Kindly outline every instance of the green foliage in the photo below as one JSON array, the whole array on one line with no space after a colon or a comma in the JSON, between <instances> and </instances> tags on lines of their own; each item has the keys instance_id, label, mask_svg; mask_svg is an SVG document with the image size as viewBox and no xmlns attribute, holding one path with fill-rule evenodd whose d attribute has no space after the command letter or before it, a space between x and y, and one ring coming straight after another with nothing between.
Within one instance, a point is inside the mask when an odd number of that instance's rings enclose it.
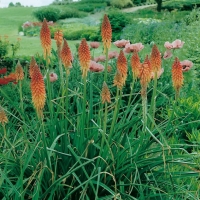
<instances>
[{"instance_id":1,"label":"green foliage","mask_svg":"<svg viewBox=\"0 0 200 200\"><path fill-rule=\"evenodd\" d=\"M200 9L193 9L188 15L183 18L183 21L187 24L185 25L189 25L195 22L200 21Z\"/></svg>"},{"instance_id":2,"label":"green foliage","mask_svg":"<svg viewBox=\"0 0 200 200\"><path fill-rule=\"evenodd\" d=\"M199 0L177 0L173 1L165 2L162 7L162 9L166 9L170 11L177 9L178 10L192 10L195 6L200 7L200 5Z\"/></svg>"},{"instance_id":3,"label":"green foliage","mask_svg":"<svg viewBox=\"0 0 200 200\"><path fill-rule=\"evenodd\" d=\"M111 0L110 2L111 6L116 7L121 9L122 8L128 7L132 7L133 5L132 1L130 0Z\"/></svg>"},{"instance_id":4,"label":"green foliage","mask_svg":"<svg viewBox=\"0 0 200 200\"><path fill-rule=\"evenodd\" d=\"M67 7L63 7L60 13L59 18L59 19L74 18L82 18L87 16L88 14L86 12L82 12L78 10L69 8Z\"/></svg>"},{"instance_id":5,"label":"green foliage","mask_svg":"<svg viewBox=\"0 0 200 200\"><path fill-rule=\"evenodd\" d=\"M7 55L8 54L9 44L9 40L8 42L7 38L3 38L5 39L0 38L0 58L1 58Z\"/></svg>"},{"instance_id":6,"label":"green foliage","mask_svg":"<svg viewBox=\"0 0 200 200\"><path fill-rule=\"evenodd\" d=\"M33 14L38 20L42 22L45 17L47 21L51 21L55 22L59 19L60 15L60 10L56 8L52 7L44 7L40 8L34 11Z\"/></svg>"},{"instance_id":7,"label":"green foliage","mask_svg":"<svg viewBox=\"0 0 200 200\"><path fill-rule=\"evenodd\" d=\"M33 26L35 27L28 27L24 29L24 34L25 36L34 37L39 35L41 27L37 26Z\"/></svg>"},{"instance_id":8,"label":"green foliage","mask_svg":"<svg viewBox=\"0 0 200 200\"><path fill-rule=\"evenodd\" d=\"M171 21L166 22L162 22L151 19L141 19L141 21L137 23L134 23L125 27L121 36L121 38L125 38L131 40L132 43L142 42L145 44L149 44L154 41L157 41L158 44L164 44L164 42L174 40L177 38L181 38L181 34L183 29L183 26L179 23L169 22Z\"/></svg>"},{"instance_id":9,"label":"green foliage","mask_svg":"<svg viewBox=\"0 0 200 200\"><path fill-rule=\"evenodd\" d=\"M133 4L137 5L143 3L147 2L145 1L147 0L132 0Z\"/></svg>"},{"instance_id":10,"label":"green foliage","mask_svg":"<svg viewBox=\"0 0 200 200\"><path fill-rule=\"evenodd\" d=\"M96 39L96 35L97 35L98 28L93 26L89 26L85 24L80 23L76 23L76 25L74 24L68 24L67 26L59 27L52 27L50 28L51 32L52 39L54 37L54 33L59 29L63 30L63 37L68 40L81 40L82 38L86 38L88 41Z\"/></svg>"},{"instance_id":11,"label":"green foliage","mask_svg":"<svg viewBox=\"0 0 200 200\"><path fill-rule=\"evenodd\" d=\"M113 40L117 40L121 38L120 37L121 33L124 28L128 23L126 15L120 11L115 9L114 9L110 11L109 10L108 16L112 29L112 36Z\"/></svg>"}]
</instances>

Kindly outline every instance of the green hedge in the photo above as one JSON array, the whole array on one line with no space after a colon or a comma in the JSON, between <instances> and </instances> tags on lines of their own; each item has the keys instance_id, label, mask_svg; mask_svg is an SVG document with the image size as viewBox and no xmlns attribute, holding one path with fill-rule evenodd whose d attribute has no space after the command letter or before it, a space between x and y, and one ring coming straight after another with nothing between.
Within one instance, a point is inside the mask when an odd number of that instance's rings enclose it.
<instances>
[{"instance_id":1,"label":"green hedge","mask_svg":"<svg viewBox=\"0 0 200 200\"><path fill-rule=\"evenodd\" d=\"M52 39L54 37L54 33L59 29L61 29L63 32L63 37L68 40L79 40L83 38L86 38L86 40L91 41L97 40L98 38L97 31L98 33L98 27L89 26L82 24L76 23L78 24L69 25L66 27L50 27L51 35Z\"/></svg>"},{"instance_id":2,"label":"green hedge","mask_svg":"<svg viewBox=\"0 0 200 200\"><path fill-rule=\"evenodd\" d=\"M162 9L165 9L171 11L176 9L179 10L183 11L184 10L191 10L195 7L200 7L200 1L198 0L174 0L176 1L171 1L163 3Z\"/></svg>"},{"instance_id":3,"label":"green hedge","mask_svg":"<svg viewBox=\"0 0 200 200\"><path fill-rule=\"evenodd\" d=\"M40 8L34 11L33 14L38 20L42 22L45 17L47 21L51 21L55 22L59 19L60 15L60 9L52 7L43 7L41 8Z\"/></svg>"}]
</instances>

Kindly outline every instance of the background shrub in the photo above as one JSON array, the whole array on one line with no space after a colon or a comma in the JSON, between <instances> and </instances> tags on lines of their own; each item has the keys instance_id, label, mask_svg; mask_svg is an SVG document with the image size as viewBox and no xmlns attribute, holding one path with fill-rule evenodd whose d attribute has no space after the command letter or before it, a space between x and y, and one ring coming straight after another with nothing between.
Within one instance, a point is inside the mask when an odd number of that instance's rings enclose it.
<instances>
[{"instance_id":1,"label":"background shrub","mask_svg":"<svg viewBox=\"0 0 200 200\"><path fill-rule=\"evenodd\" d=\"M47 21L51 21L55 22L59 19L60 15L60 10L56 8L52 7L44 7L40 8L33 12L33 14L39 21L43 21L43 20L45 17Z\"/></svg>"},{"instance_id":2,"label":"background shrub","mask_svg":"<svg viewBox=\"0 0 200 200\"><path fill-rule=\"evenodd\" d=\"M164 44L164 42L168 41L172 41L176 39L177 38L181 38L181 31L182 27L180 23L170 22L162 22L151 19L146 19L146 20L134 23L125 27L121 36L121 38L125 38L130 40L133 43L141 42L145 44L149 44L154 41L156 41L158 45L159 44Z\"/></svg>"},{"instance_id":3,"label":"background shrub","mask_svg":"<svg viewBox=\"0 0 200 200\"><path fill-rule=\"evenodd\" d=\"M68 40L79 40L83 38L87 38L85 39L89 41L91 40L95 40L97 36L98 27L90 26L89 26L85 24L79 23L75 23L77 24L69 24L66 26L60 27L58 28L63 30L63 37ZM52 39L54 37L54 33L57 31L58 27L54 26L56 27L50 27L51 35Z\"/></svg>"},{"instance_id":4,"label":"background shrub","mask_svg":"<svg viewBox=\"0 0 200 200\"><path fill-rule=\"evenodd\" d=\"M170 11L177 9L178 10L191 10L195 7L200 7L200 3L199 0L177 0L173 1L165 2L162 7L162 9L166 9Z\"/></svg>"},{"instance_id":5,"label":"background shrub","mask_svg":"<svg viewBox=\"0 0 200 200\"><path fill-rule=\"evenodd\" d=\"M65 7L61 10L59 17L59 19L74 18L82 18L87 16L87 13L79 11L79 10L73 8L73 9Z\"/></svg>"},{"instance_id":6,"label":"background shrub","mask_svg":"<svg viewBox=\"0 0 200 200\"><path fill-rule=\"evenodd\" d=\"M112 36L113 40L117 40L120 39L120 36L124 27L128 24L128 19L125 14L118 10L114 9L112 10L108 13L108 17L110 21L112 29Z\"/></svg>"},{"instance_id":7,"label":"background shrub","mask_svg":"<svg viewBox=\"0 0 200 200\"><path fill-rule=\"evenodd\" d=\"M110 2L111 6L115 7L120 8L130 7L134 5L133 4L131 0L111 0Z\"/></svg>"},{"instance_id":8,"label":"background shrub","mask_svg":"<svg viewBox=\"0 0 200 200\"><path fill-rule=\"evenodd\" d=\"M9 42L5 39L6 40L2 40L0 37L0 58L5 56L8 54Z\"/></svg>"}]
</instances>

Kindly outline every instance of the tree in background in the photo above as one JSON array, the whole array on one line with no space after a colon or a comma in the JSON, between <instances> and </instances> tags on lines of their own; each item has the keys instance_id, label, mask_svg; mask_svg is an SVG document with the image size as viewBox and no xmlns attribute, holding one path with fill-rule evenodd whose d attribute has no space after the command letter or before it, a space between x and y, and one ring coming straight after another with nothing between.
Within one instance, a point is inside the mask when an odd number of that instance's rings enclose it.
<instances>
[{"instance_id":1,"label":"tree in background","mask_svg":"<svg viewBox=\"0 0 200 200\"><path fill-rule=\"evenodd\" d=\"M15 6L17 7L21 7L22 6L20 2L16 2Z\"/></svg>"},{"instance_id":2,"label":"tree in background","mask_svg":"<svg viewBox=\"0 0 200 200\"><path fill-rule=\"evenodd\" d=\"M160 12L161 12L162 6L162 0L155 0L157 4L157 11Z\"/></svg>"},{"instance_id":3,"label":"tree in background","mask_svg":"<svg viewBox=\"0 0 200 200\"><path fill-rule=\"evenodd\" d=\"M10 2L8 6L9 7L14 7L15 6L13 2Z\"/></svg>"}]
</instances>

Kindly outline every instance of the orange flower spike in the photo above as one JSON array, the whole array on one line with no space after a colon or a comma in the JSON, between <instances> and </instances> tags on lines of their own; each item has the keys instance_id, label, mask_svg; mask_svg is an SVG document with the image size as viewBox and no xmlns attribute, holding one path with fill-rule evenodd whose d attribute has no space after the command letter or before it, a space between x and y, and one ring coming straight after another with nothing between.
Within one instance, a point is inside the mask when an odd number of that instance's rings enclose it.
<instances>
[{"instance_id":1,"label":"orange flower spike","mask_svg":"<svg viewBox=\"0 0 200 200\"><path fill-rule=\"evenodd\" d=\"M41 45L42 45L44 52L44 56L46 59L46 56L49 56L51 52L51 35L50 30L47 23L46 19L44 18L41 29L40 34Z\"/></svg>"},{"instance_id":2,"label":"orange flower spike","mask_svg":"<svg viewBox=\"0 0 200 200\"><path fill-rule=\"evenodd\" d=\"M161 55L159 50L157 46L155 44L152 49L150 60L153 71L154 72L159 72L161 68L162 61L161 59Z\"/></svg>"},{"instance_id":3,"label":"orange flower spike","mask_svg":"<svg viewBox=\"0 0 200 200\"><path fill-rule=\"evenodd\" d=\"M34 68L33 75L32 73L31 85L32 101L37 113L39 117L42 117L42 111L44 107L45 103L46 96L44 80L39 68L38 68L37 64Z\"/></svg>"},{"instance_id":4,"label":"orange flower spike","mask_svg":"<svg viewBox=\"0 0 200 200\"><path fill-rule=\"evenodd\" d=\"M109 89L105 81L104 80L101 94L102 101L103 105L105 103L111 103L111 97Z\"/></svg>"},{"instance_id":5,"label":"orange flower spike","mask_svg":"<svg viewBox=\"0 0 200 200\"><path fill-rule=\"evenodd\" d=\"M63 32L60 30L56 31L54 34L54 38L56 41L57 48L60 49L61 45L62 45L63 37Z\"/></svg>"},{"instance_id":6,"label":"orange flower spike","mask_svg":"<svg viewBox=\"0 0 200 200\"><path fill-rule=\"evenodd\" d=\"M64 41L60 56L61 56L61 59L65 68L70 68L72 66L72 62L73 58L71 51L65 38Z\"/></svg>"},{"instance_id":7,"label":"orange flower spike","mask_svg":"<svg viewBox=\"0 0 200 200\"><path fill-rule=\"evenodd\" d=\"M118 86L116 87L121 90L124 84L124 81L121 73L117 70L117 71L114 78L113 83L114 86Z\"/></svg>"},{"instance_id":8,"label":"orange flower spike","mask_svg":"<svg viewBox=\"0 0 200 200\"><path fill-rule=\"evenodd\" d=\"M146 61L142 64L139 77L140 79L140 83L143 88L146 88L151 79L151 68L148 62Z\"/></svg>"},{"instance_id":9,"label":"orange flower spike","mask_svg":"<svg viewBox=\"0 0 200 200\"><path fill-rule=\"evenodd\" d=\"M138 57L138 52L134 51L134 52L131 58L131 65L132 69L133 77L138 78L139 77L141 65L139 55Z\"/></svg>"},{"instance_id":10,"label":"orange flower spike","mask_svg":"<svg viewBox=\"0 0 200 200\"><path fill-rule=\"evenodd\" d=\"M32 76L34 69L35 65L37 65L37 64L35 59L32 55L29 68L29 73L31 79L32 77Z\"/></svg>"},{"instance_id":11,"label":"orange flower spike","mask_svg":"<svg viewBox=\"0 0 200 200\"><path fill-rule=\"evenodd\" d=\"M2 110L4 109L0 107L0 123L3 125L7 123L8 121L8 119L4 110Z\"/></svg>"},{"instance_id":12,"label":"orange flower spike","mask_svg":"<svg viewBox=\"0 0 200 200\"><path fill-rule=\"evenodd\" d=\"M110 22L108 17L105 13L103 20L101 28L101 34L104 47L104 49L110 49L112 38L112 30Z\"/></svg>"},{"instance_id":13,"label":"orange flower spike","mask_svg":"<svg viewBox=\"0 0 200 200\"><path fill-rule=\"evenodd\" d=\"M153 71L151 63L149 59L149 56L147 54L144 61L144 63L147 63L149 68L150 73L152 74Z\"/></svg>"},{"instance_id":14,"label":"orange flower spike","mask_svg":"<svg viewBox=\"0 0 200 200\"><path fill-rule=\"evenodd\" d=\"M123 51L121 50L117 60L117 68L119 72L120 72L123 78L123 82L124 84L127 77L127 60L125 56Z\"/></svg>"},{"instance_id":15,"label":"orange flower spike","mask_svg":"<svg viewBox=\"0 0 200 200\"><path fill-rule=\"evenodd\" d=\"M89 69L90 65L91 56L90 53L90 49L87 43L86 39L82 39L82 40L79 47L78 51L80 66L81 66L82 74L83 77L87 76L87 73Z\"/></svg>"},{"instance_id":16,"label":"orange flower spike","mask_svg":"<svg viewBox=\"0 0 200 200\"><path fill-rule=\"evenodd\" d=\"M179 92L180 88L182 87L184 78L183 75L182 66L178 58L176 57L174 62L172 66L172 79L173 85L176 91Z\"/></svg>"},{"instance_id":17,"label":"orange flower spike","mask_svg":"<svg viewBox=\"0 0 200 200\"><path fill-rule=\"evenodd\" d=\"M24 72L22 67L20 63L20 62L19 60L16 66L15 72L16 76L16 81L22 81L24 78Z\"/></svg>"}]
</instances>

